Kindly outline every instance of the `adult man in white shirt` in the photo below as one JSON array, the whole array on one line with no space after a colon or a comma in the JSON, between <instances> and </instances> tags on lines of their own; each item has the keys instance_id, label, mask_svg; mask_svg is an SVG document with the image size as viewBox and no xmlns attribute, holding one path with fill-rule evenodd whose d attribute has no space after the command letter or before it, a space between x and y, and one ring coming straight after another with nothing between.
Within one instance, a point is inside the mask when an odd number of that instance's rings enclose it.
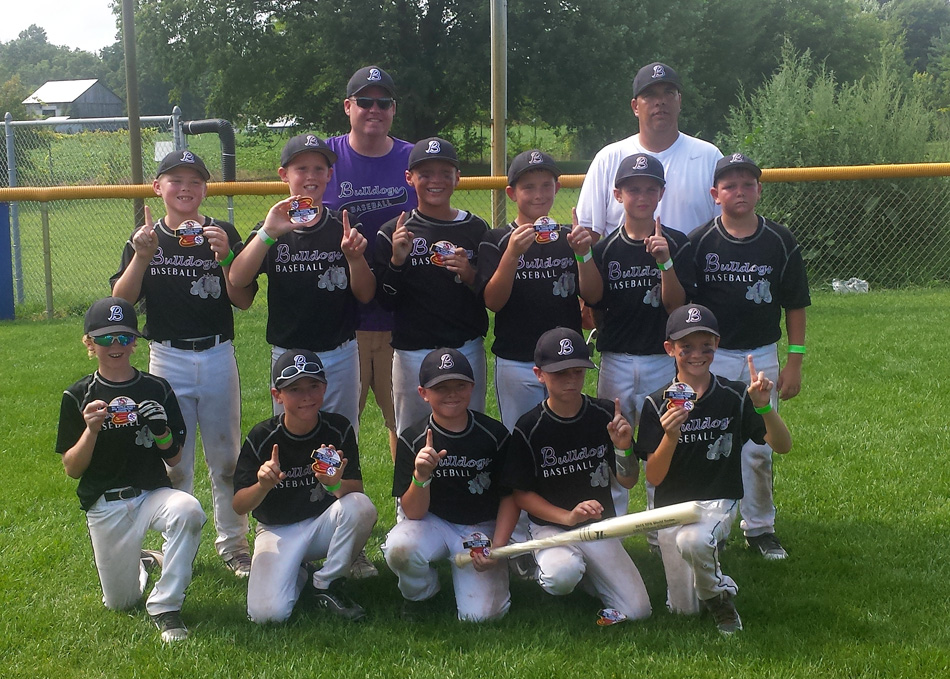
<instances>
[{"instance_id":1,"label":"adult man in white shirt","mask_svg":"<svg viewBox=\"0 0 950 679\"><path fill-rule=\"evenodd\" d=\"M654 62L640 69L633 82L632 110L639 122L639 133L604 147L595 157L589 169L582 187L577 207L578 222L593 231L597 239L618 228L623 218L624 210L613 194L614 179L621 160L636 153L648 153L659 159L663 166L666 180L665 192L655 212L664 226L688 233L716 216L719 212L710 194L716 162L724 156L714 145L680 132L678 126L682 95L681 82L675 71L665 64Z\"/></svg>"}]
</instances>

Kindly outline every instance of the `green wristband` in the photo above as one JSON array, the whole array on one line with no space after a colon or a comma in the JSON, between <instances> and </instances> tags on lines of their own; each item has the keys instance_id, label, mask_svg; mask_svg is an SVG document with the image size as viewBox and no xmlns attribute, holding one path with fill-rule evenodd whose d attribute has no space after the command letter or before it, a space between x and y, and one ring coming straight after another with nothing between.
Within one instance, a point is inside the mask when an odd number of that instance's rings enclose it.
<instances>
[{"instance_id":1,"label":"green wristband","mask_svg":"<svg viewBox=\"0 0 950 679\"><path fill-rule=\"evenodd\" d=\"M270 237L264 229L263 226L257 233L258 237L269 247L276 243L276 240Z\"/></svg>"},{"instance_id":2,"label":"green wristband","mask_svg":"<svg viewBox=\"0 0 950 679\"><path fill-rule=\"evenodd\" d=\"M615 455L625 457L629 457L632 453L633 448L626 449L626 450L614 447Z\"/></svg>"},{"instance_id":3,"label":"green wristband","mask_svg":"<svg viewBox=\"0 0 950 679\"><path fill-rule=\"evenodd\" d=\"M160 437L154 437L155 442L159 445L164 445L168 444L173 441L173 437L172 433L169 429L167 435Z\"/></svg>"},{"instance_id":4,"label":"green wristband","mask_svg":"<svg viewBox=\"0 0 950 679\"><path fill-rule=\"evenodd\" d=\"M335 485L331 486L323 485L324 489L329 493L333 493L337 491L341 488L342 481L338 481Z\"/></svg>"},{"instance_id":5,"label":"green wristband","mask_svg":"<svg viewBox=\"0 0 950 679\"><path fill-rule=\"evenodd\" d=\"M666 262L661 263L657 263L658 268L662 271L666 271L673 268L673 261L670 257Z\"/></svg>"},{"instance_id":6,"label":"green wristband","mask_svg":"<svg viewBox=\"0 0 950 679\"><path fill-rule=\"evenodd\" d=\"M231 264L235 257L233 250L229 250L229 252L225 259L220 262L220 266L223 267L227 266Z\"/></svg>"},{"instance_id":7,"label":"green wristband","mask_svg":"<svg viewBox=\"0 0 950 679\"><path fill-rule=\"evenodd\" d=\"M592 259L592 251L588 250L586 254L582 255L575 254L574 256L576 261L579 263L584 263Z\"/></svg>"},{"instance_id":8,"label":"green wristband","mask_svg":"<svg viewBox=\"0 0 950 679\"><path fill-rule=\"evenodd\" d=\"M765 405L766 406L760 407L754 407L755 412L761 415L767 414L772 410L772 406L770 402Z\"/></svg>"},{"instance_id":9,"label":"green wristband","mask_svg":"<svg viewBox=\"0 0 950 679\"><path fill-rule=\"evenodd\" d=\"M805 345L788 345L788 353L802 354L806 354L806 349Z\"/></svg>"},{"instance_id":10,"label":"green wristband","mask_svg":"<svg viewBox=\"0 0 950 679\"><path fill-rule=\"evenodd\" d=\"M413 473L411 477L413 484L421 488L426 488L430 484L432 480L431 475L425 482L421 482L417 479Z\"/></svg>"}]
</instances>

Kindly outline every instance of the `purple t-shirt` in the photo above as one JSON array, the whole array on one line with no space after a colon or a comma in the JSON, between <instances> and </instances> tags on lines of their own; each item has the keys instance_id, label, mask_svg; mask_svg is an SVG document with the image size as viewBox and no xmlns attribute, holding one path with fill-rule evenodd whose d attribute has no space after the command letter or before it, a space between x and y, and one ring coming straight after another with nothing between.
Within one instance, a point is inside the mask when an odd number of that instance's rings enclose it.
<instances>
[{"instance_id":1,"label":"purple t-shirt","mask_svg":"<svg viewBox=\"0 0 950 679\"><path fill-rule=\"evenodd\" d=\"M409 212L418 205L415 191L406 183L405 173L413 144L393 137L393 147L387 155L380 157L363 156L351 148L347 134L327 139L327 144L338 156L333 175L326 188L323 201L331 210L348 210L351 221L360 223L360 231L368 241L366 254L371 263L377 231L384 223L399 216L402 211ZM376 331L390 331L393 327L392 315L380 308L375 299L360 308L359 330Z\"/></svg>"}]
</instances>

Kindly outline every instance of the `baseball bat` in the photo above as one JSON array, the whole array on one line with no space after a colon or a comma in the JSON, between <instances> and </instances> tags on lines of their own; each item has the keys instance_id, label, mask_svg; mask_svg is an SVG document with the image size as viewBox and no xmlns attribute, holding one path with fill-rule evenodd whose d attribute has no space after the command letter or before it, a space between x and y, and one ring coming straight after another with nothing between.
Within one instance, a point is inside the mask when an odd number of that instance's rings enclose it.
<instances>
[{"instance_id":1,"label":"baseball bat","mask_svg":"<svg viewBox=\"0 0 950 679\"><path fill-rule=\"evenodd\" d=\"M698 522L702 514L702 509L698 503L690 501L604 520L552 536L490 549L489 559L500 559L555 546L613 538L623 538L636 533ZM460 568L472 562L470 552L457 552L453 557L454 563Z\"/></svg>"}]
</instances>

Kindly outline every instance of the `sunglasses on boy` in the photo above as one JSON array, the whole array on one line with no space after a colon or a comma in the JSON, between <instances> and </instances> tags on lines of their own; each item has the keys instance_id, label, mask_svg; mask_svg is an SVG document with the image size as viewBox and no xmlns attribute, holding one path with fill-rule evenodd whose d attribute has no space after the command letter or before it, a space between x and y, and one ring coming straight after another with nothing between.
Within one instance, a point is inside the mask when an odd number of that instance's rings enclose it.
<instances>
[{"instance_id":1,"label":"sunglasses on boy","mask_svg":"<svg viewBox=\"0 0 950 679\"><path fill-rule=\"evenodd\" d=\"M93 337L92 340L95 344L102 346L111 346L114 342L118 342L122 346L127 346L135 340L135 336L130 334L122 334L112 335L110 334L97 337Z\"/></svg>"},{"instance_id":2,"label":"sunglasses on boy","mask_svg":"<svg viewBox=\"0 0 950 679\"><path fill-rule=\"evenodd\" d=\"M294 365L288 366L281 371L280 376L281 379L286 379L294 377L300 374L319 375L323 375L323 368L319 364L312 362L305 362L299 368L296 364Z\"/></svg>"},{"instance_id":3,"label":"sunglasses on boy","mask_svg":"<svg viewBox=\"0 0 950 679\"><path fill-rule=\"evenodd\" d=\"M377 98L360 96L362 97L350 97L361 109L371 109L374 103L378 106L380 110L388 110L394 103L394 99L390 97L383 97Z\"/></svg>"}]
</instances>

